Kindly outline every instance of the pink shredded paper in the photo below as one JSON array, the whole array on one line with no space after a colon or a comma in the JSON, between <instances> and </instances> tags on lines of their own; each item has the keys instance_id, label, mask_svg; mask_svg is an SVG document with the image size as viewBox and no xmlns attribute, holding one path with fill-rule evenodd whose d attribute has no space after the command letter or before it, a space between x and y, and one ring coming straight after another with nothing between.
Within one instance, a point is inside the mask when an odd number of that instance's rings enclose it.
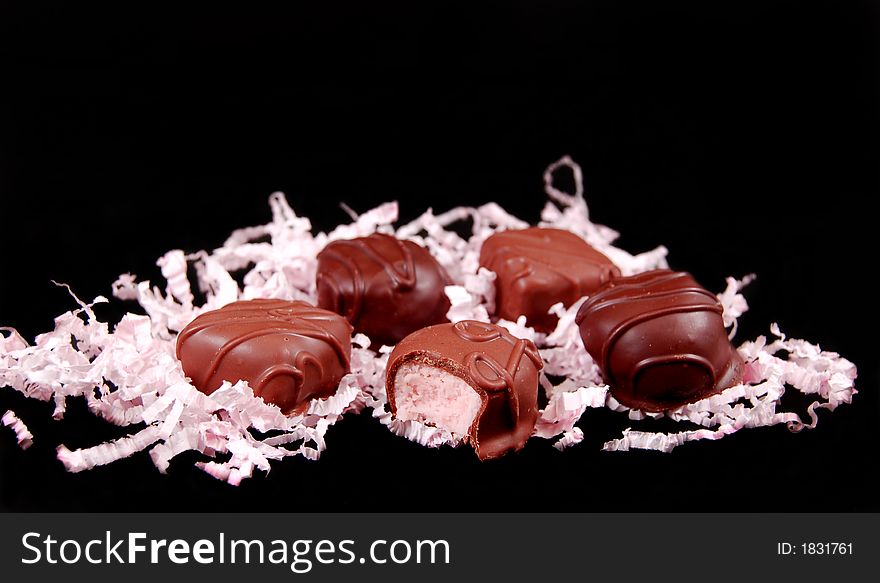
<instances>
[{"instance_id":1,"label":"pink shredded paper","mask_svg":"<svg viewBox=\"0 0 880 583\"><path fill-rule=\"evenodd\" d=\"M11 428L15 433L18 444L22 449L26 449L32 445L33 436L30 432L25 424L11 411L7 411L0 419L3 425Z\"/></svg>"},{"instance_id":2,"label":"pink shredded paper","mask_svg":"<svg viewBox=\"0 0 880 583\"><path fill-rule=\"evenodd\" d=\"M196 465L215 478L237 485L256 470L269 472L272 461L295 455L317 460L326 447L326 431L345 414L368 413L394 433L429 447L460 443L449 431L416 422L392 419L385 391L385 369L390 346L372 352L369 338L360 333L354 337L351 368L332 397L312 401L304 414L290 417L255 396L246 382L227 383L208 397L191 386L175 356L176 334L197 315L240 299L269 298L315 300L316 254L330 241L365 236L378 231L414 241L428 249L456 282L445 289L451 303L448 318L488 321L494 309L494 273L478 266L481 242L499 230L523 228L529 225L493 202L476 208L458 207L436 216L430 209L410 223L394 228L398 215L397 203L387 203L360 215L349 210L354 220L327 233L313 234L309 219L296 215L281 192L269 198L272 220L264 225L236 230L219 249L188 254L173 249L157 260L165 283L157 285L124 273L111 286L116 301L136 300L145 315L128 314L112 327L96 318L92 307L106 297L83 303L68 289L79 308L56 317L54 329L29 343L13 329L0 327L0 382L27 396L55 404L54 417L62 418L68 397L84 398L93 414L133 431L123 438L73 451L59 444L56 455L69 471L78 472L147 450L158 471L166 472L172 459L184 451L198 451L205 457ZM762 336L738 347L747 365L744 383L704 400L661 415L626 409L614 400L581 341L574 318L582 300L567 309L559 304L550 309L560 318L557 328L550 334L537 333L521 318L518 322L499 321L515 335L536 341L545 363L540 382L549 402L539 415L534 437L552 440L559 451L583 441L585 428L577 425L586 409L607 407L635 421L664 415L688 428L669 434L627 430L621 437L605 442L604 450L652 449L667 452L688 441L722 438L742 429L785 423L792 431L816 427L818 409L831 410L853 399L856 368L851 362L805 341L787 338L773 325L771 342ZM625 275L667 266L665 247L634 256L613 245L619 233L590 221L579 166L566 157L549 166L544 177L548 198L539 225L571 230L611 259ZM737 318L749 308L740 291L754 276L730 280L718 297L724 307L724 322L734 336ZM787 389L810 396L809 421L781 409L780 400ZM11 410L2 416L2 424L12 429L22 449L34 438ZM576 191L570 195L554 188L554 173L563 167L574 173ZM186 270L193 265L198 287L207 300L198 306ZM465 219L472 219L472 231L466 239L450 227ZM244 271L241 287L233 274ZM549 378L565 379L554 385Z\"/></svg>"}]
</instances>

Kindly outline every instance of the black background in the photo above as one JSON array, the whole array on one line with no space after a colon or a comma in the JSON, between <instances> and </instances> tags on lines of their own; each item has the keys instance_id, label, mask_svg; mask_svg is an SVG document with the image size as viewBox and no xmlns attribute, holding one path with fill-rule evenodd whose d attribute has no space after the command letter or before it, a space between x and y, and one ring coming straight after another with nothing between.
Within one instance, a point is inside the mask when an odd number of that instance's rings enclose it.
<instances>
[{"instance_id":1,"label":"black background","mask_svg":"<svg viewBox=\"0 0 880 583\"><path fill-rule=\"evenodd\" d=\"M50 279L69 283L82 299L110 293L110 284L123 271L158 281L155 259L169 249L214 249L235 228L269 222L268 194L284 190L295 210L322 231L348 219L337 205L342 200L359 211L396 198L405 220L425 210L495 202L534 223L545 201L540 177L547 164L568 153L583 166L592 219L621 231L620 246L635 253L666 244L672 268L690 270L708 288L720 292L726 275L758 274L746 294L752 308L741 320L739 342L766 332L775 320L785 332L841 353L860 367L856 403L821 415L818 429L793 436L783 427L745 431L724 440L685 445L669 455L648 452L602 453L599 446L631 423L607 410L589 410L581 422L586 442L560 454L540 439L502 460L481 464L469 450L429 450L394 436L367 416L345 418L328 433L328 450L318 462L290 458L234 489L191 467L197 456L183 454L163 477L144 454L78 475L66 473L53 452L58 444L81 448L124 434L71 401L64 421L51 421L51 404L29 402L11 389L0 389L0 412L13 408L37 436L33 448L21 452L8 429L0 428L0 506L8 510L283 510L878 511L877 306L869 279L876 269L876 218L872 211L878 191L878 10L872 2L577 2L419 3L316 3L282 12L205 9L189 14L151 9L123 14L81 7L5 6L0 126L0 325L17 327L28 339L51 328L53 317L75 305ZM99 308L98 315L116 320L131 305Z\"/></svg>"}]
</instances>

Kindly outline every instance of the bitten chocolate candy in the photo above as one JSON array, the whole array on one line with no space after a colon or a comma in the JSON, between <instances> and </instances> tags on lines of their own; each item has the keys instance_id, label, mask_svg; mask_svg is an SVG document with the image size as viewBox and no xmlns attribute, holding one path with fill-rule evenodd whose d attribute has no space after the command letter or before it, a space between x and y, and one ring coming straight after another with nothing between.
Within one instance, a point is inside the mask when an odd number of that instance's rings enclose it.
<instances>
[{"instance_id":1,"label":"bitten chocolate candy","mask_svg":"<svg viewBox=\"0 0 880 583\"><path fill-rule=\"evenodd\" d=\"M533 432L537 418L538 372L544 365L534 344L529 340L516 338L501 326L475 321L462 321L455 324L447 323L424 328L408 336L397 345L389 357L386 379L386 388L393 415L402 420L416 420L447 429L457 436L466 437L482 460L498 457L508 452L521 449Z\"/></svg>"},{"instance_id":2,"label":"bitten chocolate candy","mask_svg":"<svg viewBox=\"0 0 880 583\"><path fill-rule=\"evenodd\" d=\"M412 332L426 326L447 321L446 314L451 306L443 288L449 283L448 275L427 250L410 241L402 241L388 235L377 233L363 238L334 241L326 246L318 255L316 286L319 306L344 316L354 327L356 332L364 333L370 338L374 347L394 344Z\"/></svg>"},{"instance_id":3,"label":"bitten chocolate candy","mask_svg":"<svg viewBox=\"0 0 880 583\"><path fill-rule=\"evenodd\" d=\"M210 395L225 381L246 380L256 395L278 406L286 414L303 411L310 399L328 397L335 392L342 377L349 371L352 328L346 320L336 314L301 301L255 299L236 302L199 316L180 332L177 342L177 355L186 374L200 391Z\"/></svg>"},{"instance_id":4,"label":"bitten chocolate candy","mask_svg":"<svg viewBox=\"0 0 880 583\"><path fill-rule=\"evenodd\" d=\"M741 382L743 362L728 338L722 319L722 306L714 295L699 285L689 273L656 270L629 277L615 279L590 297L579 309L576 319L585 347L598 365L615 398L625 406L651 412L665 411L704 398Z\"/></svg>"},{"instance_id":5,"label":"bitten chocolate candy","mask_svg":"<svg viewBox=\"0 0 880 583\"><path fill-rule=\"evenodd\" d=\"M564 230L534 227L521 230L509 230L492 235L482 245L479 264L496 273L496 315L507 320L516 321L519 316L525 315L528 325L541 332L553 332L559 318L547 313L552 305L561 302L567 307L585 295L589 295L613 277L621 275L618 268L604 255L594 249L578 236Z\"/></svg>"}]
</instances>

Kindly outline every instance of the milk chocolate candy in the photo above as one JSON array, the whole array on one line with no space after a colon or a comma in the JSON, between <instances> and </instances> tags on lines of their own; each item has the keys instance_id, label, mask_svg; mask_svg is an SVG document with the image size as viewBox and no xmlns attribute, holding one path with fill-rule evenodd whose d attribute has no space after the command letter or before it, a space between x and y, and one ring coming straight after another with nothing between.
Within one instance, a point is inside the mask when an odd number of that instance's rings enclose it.
<instances>
[{"instance_id":1,"label":"milk chocolate candy","mask_svg":"<svg viewBox=\"0 0 880 583\"><path fill-rule=\"evenodd\" d=\"M224 381L235 382L245 379L258 397L276 405L286 414L303 412L311 399L327 397L335 393L342 377L349 371L352 328L345 319L336 314L301 301L255 299L231 303L223 308L201 314L180 332L177 342L177 355L186 374L200 391L211 395Z\"/></svg>"},{"instance_id":2,"label":"milk chocolate candy","mask_svg":"<svg viewBox=\"0 0 880 583\"><path fill-rule=\"evenodd\" d=\"M481 460L499 457L507 452L521 449L533 432L538 415L537 396L539 371L544 365L534 344L529 340L516 338L501 326L475 321L462 321L455 324L447 323L424 328L402 339L389 356L386 379L386 388L393 415L402 420L415 420L446 429L470 442Z\"/></svg>"},{"instance_id":3,"label":"milk chocolate candy","mask_svg":"<svg viewBox=\"0 0 880 583\"><path fill-rule=\"evenodd\" d=\"M578 236L564 230L534 227L521 230L502 231L491 236L482 245L479 264L496 273L496 316L515 322L520 315L526 316L527 324L540 332L550 333L555 329L558 318L547 313L550 307L559 302L568 307L585 295L589 295L613 277L621 275L618 268L603 254L594 249Z\"/></svg>"},{"instance_id":4,"label":"milk chocolate candy","mask_svg":"<svg viewBox=\"0 0 880 583\"><path fill-rule=\"evenodd\" d=\"M657 270L614 280L595 293L579 309L576 319L585 348L596 361L614 397L625 406L651 412L665 411L701 399L742 382L743 361L729 340L722 318L722 306L714 295L699 285L689 273Z\"/></svg>"},{"instance_id":5,"label":"milk chocolate candy","mask_svg":"<svg viewBox=\"0 0 880 583\"><path fill-rule=\"evenodd\" d=\"M355 331L366 334L375 347L394 344L412 332L426 326L447 321L446 314L451 306L443 288L450 282L447 274L427 250L410 241L403 241L388 235L378 233L362 238L334 241L326 246L318 255L316 286L318 305L344 316L354 327Z\"/></svg>"}]
</instances>

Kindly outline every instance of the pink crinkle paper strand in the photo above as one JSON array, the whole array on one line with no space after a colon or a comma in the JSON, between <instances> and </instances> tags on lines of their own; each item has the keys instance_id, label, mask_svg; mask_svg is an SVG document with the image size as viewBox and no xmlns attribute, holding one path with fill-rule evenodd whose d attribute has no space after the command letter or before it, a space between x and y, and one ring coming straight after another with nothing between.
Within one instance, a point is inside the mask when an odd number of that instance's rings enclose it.
<instances>
[{"instance_id":1,"label":"pink crinkle paper strand","mask_svg":"<svg viewBox=\"0 0 880 583\"><path fill-rule=\"evenodd\" d=\"M11 411L7 411L0 419L0 421L3 425L11 428L15 433L17 442L22 449L27 449L33 442L33 436L24 423Z\"/></svg>"},{"instance_id":2,"label":"pink crinkle paper strand","mask_svg":"<svg viewBox=\"0 0 880 583\"><path fill-rule=\"evenodd\" d=\"M369 338L359 333L353 340L351 372L343 378L335 396L311 402L306 413L291 418L256 397L245 382L227 383L208 397L191 386L174 355L176 334L197 315L240 299L271 298L315 300L316 255L328 242L383 232L414 241L428 249L455 281L445 289L452 305L447 317L454 322L466 319L488 321L494 310L494 273L479 266L479 248L485 239L498 231L529 226L494 202L477 207L457 207L437 215L430 208L417 219L395 229L399 209L394 201L378 206L327 233L313 234L309 219L297 216L280 192L269 197L272 219L268 224L235 230L219 249L188 254L172 249L157 261L165 282L162 287L123 273L111 287L116 300L136 300L146 315L127 314L113 328L96 317L92 306L109 300L100 296L87 305L70 292L79 307L56 318L54 329L29 344L14 329L0 328L0 382L32 398L55 403L54 418L63 418L68 397L84 398L93 414L121 426L132 427L132 433L122 438L79 450L58 446L58 457L68 470L78 472L147 450L158 471L166 472L173 458L184 451L198 451L206 457L196 465L212 476L235 485L258 470L269 472L272 461L295 455L317 460L326 447L325 434L344 414L367 412L396 434L430 447L459 444L461 439L440 428L392 418L383 382L389 347L371 352ZM749 366L746 383L665 415L696 428L669 435L628 430L621 438L606 443L605 450L644 448L666 451L693 439L717 439L743 428L785 423L793 430L815 427L818 409L834 409L854 396L855 366L804 341L785 338L774 326L772 343L762 337L739 348ZM659 415L624 409L612 398L588 352L584 351L574 318L582 300L569 307L553 306L560 323L551 334L537 334L524 320L499 322L517 336L535 341L546 364L540 380L549 402L539 415L534 437L553 440L557 450L582 442L585 433L577 424L588 408L610 407L635 421ZM612 259L625 276L666 266L664 247L634 256L613 245L619 233L590 221L579 166L566 157L549 166L543 179L549 200L541 214L540 225L570 230ZM725 323L734 333L737 319L748 307L739 290L748 282L731 279L719 298L724 306ZM780 398L788 387L814 397L807 424L792 413L778 411ZM34 438L12 411L1 418L15 433L22 448ZM575 175L575 194L563 193L553 186L554 172L566 168ZM186 269L194 265L198 287L206 299L198 306ZM451 227L467 218L473 221L470 236L462 237ZM245 270L240 286L233 274ZM565 379L554 386L550 377Z\"/></svg>"}]
</instances>

